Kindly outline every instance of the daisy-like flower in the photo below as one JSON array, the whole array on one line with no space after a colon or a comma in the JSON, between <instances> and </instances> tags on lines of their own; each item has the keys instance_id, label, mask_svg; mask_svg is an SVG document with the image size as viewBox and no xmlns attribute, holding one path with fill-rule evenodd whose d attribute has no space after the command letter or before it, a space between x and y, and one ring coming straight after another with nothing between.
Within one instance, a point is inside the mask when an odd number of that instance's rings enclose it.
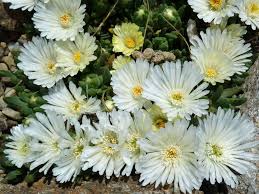
<instances>
[{"instance_id":1,"label":"daisy-like flower","mask_svg":"<svg viewBox=\"0 0 259 194\"><path fill-rule=\"evenodd\" d=\"M246 63L250 61L249 57L252 56L250 44L245 44L244 40L240 38L233 37L232 34L225 30L223 32L219 29L212 29L208 28L205 33L201 31L201 39L197 36L191 40L192 44L191 51L191 57L195 64L199 66L202 73L204 77L204 80L214 85L218 82L222 83L226 80L230 80L230 77L236 73L239 74L247 70Z\"/></svg>"},{"instance_id":2,"label":"daisy-like flower","mask_svg":"<svg viewBox=\"0 0 259 194\"><path fill-rule=\"evenodd\" d=\"M92 167L93 172L97 172L101 175L105 174L108 179L114 174L117 178L120 174L120 170L124 167L125 163L123 159L122 148L125 143L126 137L127 137L128 129L131 123L131 117L128 112L118 111L114 111L110 113L105 113L101 112L97 114L98 120L99 118L99 123L95 123L94 125L97 130L91 140L92 145L94 146L86 147L82 155L82 159L85 163L83 166L83 170L85 170Z\"/></svg>"},{"instance_id":3,"label":"daisy-like flower","mask_svg":"<svg viewBox=\"0 0 259 194\"><path fill-rule=\"evenodd\" d=\"M113 30L114 34L112 41L114 49L113 47L113 51L116 52L122 52L124 55L129 56L135 51L139 49L143 46L144 42L144 38L141 31L139 30L139 26L135 25L137 24L129 23L123 23L123 24L119 26L117 24Z\"/></svg>"},{"instance_id":4,"label":"daisy-like flower","mask_svg":"<svg viewBox=\"0 0 259 194\"><path fill-rule=\"evenodd\" d=\"M24 128L22 125L18 125L18 126L12 128L10 132L11 132L11 135L9 136L10 142L6 143L6 148L4 151L4 152L7 156L8 160L13 164L20 168L25 164L32 161L37 157L37 153L34 153L31 149L31 144L32 138L24 133Z\"/></svg>"},{"instance_id":5,"label":"daisy-like flower","mask_svg":"<svg viewBox=\"0 0 259 194\"><path fill-rule=\"evenodd\" d=\"M145 138L145 137L147 133L148 132L152 131L152 121L149 115L146 111L142 110L138 110L140 111L135 112L133 121L130 127L129 128L127 137L126 142L124 148L123 157L126 164L125 168L123 169L122 174L123 175L129 176L131 173L134 166L135 165L136 172L139 172L140 170L138 163L140 157L143 152L140 148L139 144L138 143L139 140Z\"/></svg>"},{"instance_id":6,"label":"daisy-like flower","mask_svg":"<svg viewBox=\"0 0 259 194\"><path fill-rule=\"evenodd\" d=\"M69 88L68 90L62 79L62 81L58 82L54 87L49 90L49 94L43 97L47 102L49 104L42 105L41 108L48 110L54 111L64 116L65 118L70 120L77 119L83 114L87 113L90 114L95 113L100 110L100 100L91 97L87 99L85 95L82 95L82 88L80 87L77 88L75 84L73 82L69 82Z\"/></svg>"},{"instance_id":7,"label":"daisy-like flower","mask_svg":"<svg viewBox=\"0 0 259 194\"><path fill-rule=\"evenodd\" d=\"M153 101L161 108L163 112L167 114L168 119L171 121L178 117L183 118L190 120L192 114L199 116L207 114L207 112L209 101L206 99L200 99L210 92L206 89L208 85L207 83L203 83L198 86L198 85L202 80L203 78L196 66L189 62L186 62L182 65L180 61L175 62L177 63L167 62L162 65L162 67L158 66L155 66L148 77L143 86L143 97L152 101Z\"/></svg>"},{"instance_id":8,"label":"daisy-like flower","mask_svg":"<svg viewBox=\"0 0 259 194\"><path fill-rule=\"evenodd\" d=\"M198 174L197 166L197 160L195 154L194 155L196 141L195 134L196 128L191 126L188 130L189 122L182 120L178 121L173 125L171 123L167 123L165 128L162 129L158 132L150 132L145 139L139 141L140 147L146 154L141 157L139 165L140 167L140 181L143 181L142 185L144 186L155 183L156 188L160 183L163 187L166 184L174 184L174 188L179 189L184 193L188 192L191 193L193 189L199 189L201 183L201 179Z\"/></svg>"},{"instance_id":9,"label":"daisy-like flower","mask_svg":"<svg viewBox=\"0 0 259 194\"><path fill-rule=\"evenodd\" d=\"M220 24L224 18L232 17L237 11L236 5L236 1L232 0L188 0L189 5L191 6L194 12L198 13L198 18L203 19L204 21L209 23L214 22L214 24Z\"/></svg>"},{"instance_id":10,"label":"daisy-like flower","mask_svg":"<svg viewBox=\"0 0 259 194\"><path fill-rule=\"evenodd\" d=\"M63 42L61 41L57 43L58 61L58 66L64 68L64 71L68 74L72 76L76 75L79 71L83 71L88 64L92 61L96 60L96 56L94 56L94 53L97 48L97 46L95 43L95 37L92 36L91 37L89 33L82 34L84 33L79 33L76 37L74 42L68 41L70 40Z\"/></svg>"},{"instance_id":11,"label":"daisy-like flower","mask_svg":"<svg viewBox=\"0 0 259 194\"><path fill-rule=\"evenodd\" d=\"M200 121L199 130L197 135L198 141L198 145L196 152L200 165L201 171L207 180L209 180L212 184L219 183L223 181L228 185L235 187L238 183L237 177L233 171L234 171L240 174L244 174L248 173L252 170L256 170L256 166L251 161L257 160L259 159L258 155L252 154L250 149L258 145L259 141L255 141L254 139L256 131L252 122L245 116L239 113L235 114L233 110L224 111L223 109L219 108L216 114L210 114L204 121Z\"/></svg>"},{"instance_id":12,"label":"daisy-like flower","mask_svg":"<svg viewBox=\"0 0 259 194\"><path fill-rule=\"evenodd\" d=\"M50 88L51 87L57 82L65 76L62 69L62 68L56 66L57 60L57 55L56 50L55 50L53 41L49 41L49 42L45 39L38 37L33 37L32 41L24 44L24 46L21 50L21 54L18 58L20 61L17 66L22 70L25 72L23 73L29 77L27 78L34 80L33 84L39 85Z\"/></svg>"},{"instance_id":13,"label":"daisy-like flower","mask_svg":"<svg viewBox=\"0 0 259 194\"><path fill-rule=\"evenodd\" d=\"M156 105L152 105L151 107L147 109L148 112L151 118L152 122L152 127L153 131L157 131L161 129L162 128L164 128L166 123L168 122L168 118L167 118L166 114L163 113L161 108L160 107Z\"/></svg>"},{"instance_id":14,"label":"daisy-like flower","mask_svg":"<svg viewBox=\"0 0 259 194\"><path fill-rule=\"evenodd\" d=\"M76 35L80 32L83 32L83 26L85 25L84 18L85 9L86 5L81 5L81 0L72 0L74 1L68 0L52 0L45 4L40 4L35 7L35 13L32 19L33 19L36 28L41 32L41 36L50 39L62 40L64 41L68 39L72 41L75 40Z\"/></svg>"},{"instance_id":15,"label":"daisy-like flower","mask_svg":"<svg viewBox=\"0 0 259 194\"><path fill-rule=\"evenodd\" d=\"M113 99L117 107L120 109L128 111L133 111L142 108L142 107L146 101L147 100L142 97L143 88L143 84L147 77L149 72L152 67L147 61L143 61L143 60L138 59L135 61L133 61L128 64L124 66L113 74L111 84L115 95Z\"/></svg>"},{"instance_id":16,"label":"daisy-like flower","mask_svg":"<svg viewBox=\"0 0 259 194\"><path fill-rule=\"evenodd\" d=\"M132 60L133 59L127 56L120 56L122 55L118 56L119 57L115 58L112 64L113 69L117 70L121 68L125 65L131 62Z\"/></svg>"},{"instance_id":17,"label":"daisy-like flower","mask_svg":"<svg viewBox=\"0 0 259 194\"><path fill-rule=\"evenodd\" d=\"M71 138L67 131L65 127L65 122L62 116L57 115L53 112L47 111L46 115L41 113L36 113L36 119L31 119L29 127L25 128L25 133L35 140L31 144L31 150L38 153L37 158L32 162L30 166L30 170L32 170L41 165L39 172L44 172L45 175L52 165L57 161L58 161L61 155L62 151L68 147Z\"/></svg>"},{"instance_id":18,"label":"daisy-like flower","mask_svg":"<svg viewBox=\"0 0 259 194\"><path fill-rule=\"evenodd\" d=\"M32 11L33 10L38 1L39 0L2 0L2 2L7 3L11 3L10 8L13 9L17 9L22 8L20 9L25 10Z\"/></svg>"},{"instance_id":19,"label":"daisy-like flower","mask_svg":"<svg viewBox=\"0 0 259 194\"><path fill-rule=\"evenodd\" d=\"M74 125L76 133L74 137L71 137L71 139L69 143L69 148L63 151L62 151L60 159L54 164L58 165L53 169L53 175L56 176L57 181L61 182L62 183L70 181L72 178L72 182L74 181L77 176L81 171L81 170L83 163L81 160L81 156L86 146L89 146L90 139L94 129L93 128L90 124L90 120L89 120L84 116L82 120L82 125L77 121L75 121Z\"/></svg>"},{"instance_id":20,"label":"daisy-like flower","mask_svg":"<svg viewBox=\"0 0 259 194\"><path fill-rule=\"evenodd\" d=\"M253 30L259 29L259 0L242 0L240 1L239 2L238 7L239 11L238 9L239 16L243 22L247 23L246 24L251 26Z\"/></svg>"}]
</instances>

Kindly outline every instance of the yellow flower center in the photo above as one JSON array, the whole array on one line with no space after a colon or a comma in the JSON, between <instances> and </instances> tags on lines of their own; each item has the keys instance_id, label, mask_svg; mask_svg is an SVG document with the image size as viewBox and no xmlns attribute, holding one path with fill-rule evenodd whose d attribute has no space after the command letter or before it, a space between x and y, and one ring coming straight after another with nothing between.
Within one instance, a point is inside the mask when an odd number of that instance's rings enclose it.
<instances>
[{"instance_id":1,"label":"yellow flower center","mask_svg":"<svg viewBox=\"0 0 259 194\"><path fill-rule=\"evenodd\" d=\"M217 11L221 9L223 7L225 0L209 0L209 3L212 10L216 10Z\"/></svg>"},{"instance_id":2,"label":"yellow flower center","mask_svg":"<svg viewBox=\"0 0 259 194\"><path fill-rule=\"evenodd\" d=\"M154 125L158 128L156 129L165 128L165 126L166 120L164 119L161 118L157 119L154 123Z\"/></svg>"},{"instance_id":3,"label":"yellow flower center","mask_svg":"<svg viewBox=\"0 0 259 194\"><path fill-rule=\"evenodd\" d=\"M211 154L217 157L221 157L223 154L222 147L219 146L215 144L214 144L212 145L211 146Z\"/></svg>"},{"instance_id":4,"label":"yellow flower center","mask_svg":"<svg viewBox=\"0 0 259 194\"><path fill-rule=\"evenodd\" d=\"M61 150L60 149L58 141L54 141L51 145L53 150L57 152Z\"/></svg>"},{"instance_id":5,"label":"yellow flower center","mask_svg":"<svg viewBox=\"0 0 259 194\"><path fill-rule=\"evenodd\" d=\"M49 62L47 65L47 69L49 74L54 74L56 71L56 66L53 62Z\"/></svg>"},{"instance_id":6,"label":"yellow flower center","mask_svg":"<svg viewBox=\"0 0 259 194\"><path fill-rule=\"evenodd\" d=\"M27 143L23 143L19 146L18 151L21 155L26 156L27 155L29 151L29 147Z\"/></svg>"},{"instance_id":7,"label":"yellow flower center","mask_svg":"<svg viewBox=\"0 0 259 194\"><path fill-rule=\"evenodd\" d=\"M183 103L184 97L183 93L178 91L174 92L172 92L171 97L172 103L176 105L181 105Z\"/></svg>"},{"instance_id":8,"label":"yellow flower center","mask_svg":"<svg viewBox=\"0 0 259 194\"><path fill-rule=\"evenodd\" d=\"M249 4L248 7L248 12L250 16L258 16L259 14L259 3L257 3L253 2Z\"/></svg>"},{"instance_id":9,"label":"yellow flower center","mask_svg":"<svg viewBox=\"0 0 259 194\"><path fill-rule=\"evenodd\" d=\"M116 152L116 150L110 145L108 144L114 144L114 145L119 143L118 140L117 134L116 133L111 131L111 132L106 133L106 134L103 138L103 142L102 146L103 150L102 148L103 153L104 153L111 156L112 154L113 156Z\"/></svg>"},{"instance_id":10,"label":"yellow flower center","mask_svg":"<svg viewBox=\"0 0 259 194\"><path fill-rule=\"evenodd\" d=\"M73 113L79 113L81 110L81 106L80 102L76 101L71 105L71 109Z\"/></svg>"},{"instance_id":11,"label":"yellow flower center","mask_svg":"<svg viewBox=\"0 0 259 194\"><path fill-rule=\"evenodd\" d=\"M137 142L140 137L139 134L135 134L131 135L131 136L128 142L128 147L127 145L128 149L132 152L136 152L139 151L139 144L138 146Z\"/></svg>"},{"instance_id":12,"label":"yellow flower center","mask_svg":"<svg viewBox=\"0 0 259 194\"><path fill-rule=\"evenodd\" d=\"M124 42L126 46L126 47L131 48L135 48L136 44L136 43L134 39L130 37L126 37L124 41Z\"/></svg>"},{"instance_id":13,"label":"yellow flower center","mask_svg":"<svg viewBox=\"0 0 259 194\"><path fill-rule=\"evenodd\" d=\"M70 14L65 14L61 16L60 16L59 20L62 27L65 28L69 27L71 22L72 17L71 16Z\"/></svg>"},{"instance_id":14,"label":"yellow flower center","mask_svg":"<svg viewBox=\"0 0 259 194\"><path fill-rule=\"evenodd\" d=\"M73 153L76 158L80 157L83 151L84 147L83 143L83 139L80 139L79 141L75 143L73 151Z\"/></svg>"},{"instance_id":15,"label":"yellow flower center","mask_svg":"<svg viewBox=\"0 0 259 194\"><path fill-rule=\"evenodd\" d=\"M207 68L206 73L205 71L205 76L208 78L213 78L217 77L218 73L216 69L214 68Z\"/></svg>"},{"instance_id":16,"label":"yellow flower center","mask_svg":"<svg viewBox=\"0 0 259 194\"><path fill-rule=\"evenodd\" d=\"M132 93L134 97L140 97L142 95L143 89L140 85L138 85L132 88Z\"/></svg>"},{"instance_id":17,"label":"yellow flower center","mask_svg":"<svg viewBox=\"0 0 259 194\"><path fill-rule=\"evenodd\" d=\"M174 163L180 156L181 152L179 147L177 146L170 146L162 152L162 156L165 163L166 162L168 164L174 164Z\"/></svg>"},{"instance_id":18,"label":"yellow flower center","mask_svg":"<svg viewBox=\"0 0 259 194\"><path fill-rule=\"evenodd\" d=\"M78 51L74 53L73 58L74 62L76 63L80 63L81 61L82 55L80 51Z\"/></svg>"}]
</instances>

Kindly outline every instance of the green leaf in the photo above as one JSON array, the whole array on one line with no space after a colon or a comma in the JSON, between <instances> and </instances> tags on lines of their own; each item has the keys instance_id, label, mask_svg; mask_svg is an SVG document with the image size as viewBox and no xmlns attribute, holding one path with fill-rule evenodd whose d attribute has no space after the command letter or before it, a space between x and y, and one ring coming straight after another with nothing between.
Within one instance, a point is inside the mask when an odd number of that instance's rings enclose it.
<instances>
[{"instance_id":1,"label":"green leaf","mask_svg":"<svg viewBox=\"0 0 259 194\"><path fill-rule=\"evenodd\" d=\"M222 94L224 90L223 86L221 85L219 85L214 93L213 91L212 93L212 97L211 98L212 102L216 102L220 97Z\"/></svg>"},{"instance_id":2,"label":"green leaf","mask_svg":"<svg viewBox=\"0 0 259 194\"><path fill-rule=\"evenodd\" d=\"M5 178L7 181L12 181L18 177L18 176L22 175L22 171L19 169L15 170L14 170L8 173Z\"/></svg>"},{"instance_id":3,"label":"green leaf","mask_svg":"<svg viewBox=\"0 0 259 194\"><path fill-rule=\"evenodd\" d=\"M226 98L227 97L231 97L236 94L240 93L242 90L240 87L236 87L232 88L224 89L223 93L222 93L221 97Z\"/></svg>"},{"instance_id":4,"label":"green leaf","mask_svg":"<svg viewBox=\"0 0 259 194\"><path fill-rule=\"evenodd\" d=\"M10 107L15 109L22 113L24 116L28 116L33 113L32 109L30 108L29 108L28 104L24 102L17 96L11 96L13 97L8 97L4 98L4 100Z\"/></svg>"},{"instance_id":5,"label":"green leaf","mask_svg":"<svg viewBox=\"0 0 259 194\"><path fill-rule=\"evenodd\" d=\"M14 84L18 84L20 80L11 72L10 71L0 70L0 78L3 77L9 77L11 79L11 83Z\"/></svg>"}]
</instances>

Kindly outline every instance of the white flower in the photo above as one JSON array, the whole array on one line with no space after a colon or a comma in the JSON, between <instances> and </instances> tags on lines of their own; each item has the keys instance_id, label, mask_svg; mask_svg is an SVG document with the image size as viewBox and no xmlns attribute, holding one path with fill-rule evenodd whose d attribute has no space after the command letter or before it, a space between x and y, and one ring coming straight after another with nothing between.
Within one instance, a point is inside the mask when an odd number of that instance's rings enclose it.
<instances>
[{"instance_id":1,"label":"white flower","mask_svg":"<svg viewBox=\"0 0 259 194\"><path fill-rule=\"evenodd\" d=\"M54 87L49 90L49 94L43 97L47 102L49 104L42 105L41 108L48 110L54 111L62 115L67 119L77 119L83 114L88 113L90 114L95 113L100 110L100 100L91 97L87 99L85 95L82 95L82 88L80 87L77 88L75 84L73 82L69 82L69 91L67 88L62 79L62 81L58 82Z\"/></svg>"},{"instance_id":2,"label":"white flower","mask_svg":"<svg viewBox=\"0 0 259 194\"><path fill-rule=\"evenodd\" d=\"M234 171L240 174L244 174L248 173L252 170L256 170L256 166L248 160L259 160L258 156L250 152L250 149L259 144L259 141L254 141L255 134L256 132L252 122L249 121L247 117L243 116L239 113L235 114L233 110L224 111L223 109L219 108L216 114L211 114L204 120L200 122L199 129L197 134L198 140L198 145L196 152L201 167L201 171L206 179L210 181L213 185L216 182L220 183L224 180L227 185L234 187L239 183L237 177L233 171Z\"/></svg>"},{"instance_id":3,"label":"white flower","mask_svg":"<svg viewBox=\"0 0 259 194\"><path fill-rule=\"evenodd\" d=\"M240 0L238 4L237 3L238 7L239 16L243 22L244 22L248 25L252 25L251 26L253 30L259 29L259 0Z\"/></svg>"},{"instance_id":4,"label":"white flower","mask_svg":"<svg viewBox=\"0 0 259 194\"><path fill-rule=\"evenodd\" d=\"M203 78L196 66L189 62L186 62L182 65L180 61L175 62L177 63L167 62L162 65L162 67L156 65L151 72L149 77L145 82L143 88L144 89L143 96L145 98L154 101L162 110L167 116L170 121L174 120L176 117L185 118L189 120L191 119L191 115L194 114L200 116L207 113L208 106L209 102L207 99L199 99L209 93L209 91L204 89L206 89L208 85L207 83L203 83L196 88L195 87L201 82Z\"/></svg>"},{"instance_id":5,"label":"white flower","mask_svg":"<svg viewBox=\"0 0 259 194\"><path fill-rule=\"evenodd\" d=\"M50 168L60 157L62 152L69 144L71 138L67 131L65 127L65 123L62 117L57 115L53 112L46 111L46 115L41 113L36 113L36 119L31 119L29 127L25 128L25 134L29 135L34 140L31 144L31 149L39 154L37 157L30 165L30 171L37 167L41 165L39 172L44 172L45 175Z\"/></svg>"},{"instance_id":6,"label":"white flower","mask_svg":"<svg viewBox=\"0 0 259 194\"><path fill-rule=\"evenodd\" d=\"M126 142L124 148L124 160L126 163L126 165L122 172L122 176L123 175L129 176L131 173L134 166L135 165L136 172L139 172L139 166L138 164L139 158L143 152L140 148L139 144L138 143L139 140L145 138L145 137L147 133L148 132L152 131L152 121L149 115L146 111L142 110L138 110L140 111L135 112L133 121L130 127L129 128Z\"/></svg>"},{"instance_id":7,"label":"white flower","mask_svg":"<svg viewBox=\"0 0 259 194\"><path fill-rule=\"evenodd\" d=\"M250 44L245 44L244 40L240 38L233 37L232 34L225 30L223 32L219 29L212 29L208 28L205 33L201 31L201 39L197 36L191 40L192 44L191 51L191 57L195 64L199 66L202 74L204 75L204 80L214 85L218 82L222 83L226 80L230 80L230 77L236 73L239 74L247 70L246 63L250 61L249 57L252 56L251 51Z\"/></svg>"},{"instance_id":8,"label":"white flower","mask_svg":"<svg viewBox=\"0 0 259 194\"><path fill-rule=\"evenodd\" d=\"M68 39L72 41L75 40L76 35L80 32L83 32L83 27L85 24L84 19L85 5L81 5L81 0L52 0L45 4L40 4L35 7L35 13L32 19L33 19L36 28L41 32L41 36L50 39L62 40L64 41Z\"/></svg>"},{"instance_id":9,"label":"white flower","mask_svg":"<svg viewBox=\"0 0 259 194\"><path fill-rule=\"evenodd\" d=\"M13 164L20 168L26 163L33 161L37 155L37 154L32 151L31 148L31 144L32 138L24 133L24 128L22 125L18 125L18 126L12 128L10 132L11 132L11 136L10 134L9 138L11 141L5 144L6 148L4 151L4 152L7 156L7 157L11 162Z\"/></svg>"},{"instance_id":10,"label":"white flower","mask_svg":"<svg viewBox=\"0 0 259 194\"><path fill-rule=\"evenodd\" d=\"M57 43L58 61L58 66L63 67L65 71L68 74L72 76L76 75L79 71L83 71L88 64L92 61L96 60L96 56L94 56L94 53L97 48L97 46L95 43L95 37L92 36L91 37L89 33L82 34L84 33L81 33L76 36L74 43L68 40L64 42L61 41Z\"/></svg>"},{"instance_id":11,"label":"white flower","mask_svg":"<svg viewBox=\"0 0 259 194\"><path fill-rule=\"evenodd\" d=\"M20 9L25 10L32 11L33 10L38 1L39 0L2 0L2 2L7 3L11 3L10 8L13 9L17 9L22 8Z\"/></svg>"},{"instance_id":12,"label":"white flower","mask_svg":"<svg viewBox=\"0 0 259 194\"><path fill-rule=\"evenodd\" d=\"M167 123L165 128L163 128L158 132L152 132L147 135L146 139L139 141L140 147L147 154L140 157L140 181L143 181L142 185L144 186L155 183L156 188L160 183L163 187L166 183L169 184L173 184L175 189L180 189L184 193L188 192L191 193L193 189L199 189L201 184L201 180L198 174L197 165L197 161L196 157L194 153L195 149L195 144L196 140L195 136L196 128L192 127L192 126L188 128L189 124L186 120L177 121L173 126L171 123Z\"/></svg>"},{"instance_id":13,"label":"white flower","mask_svg":"<svg viewBox=\"0 0 259 194\"><path fill-rule=\"evenodd\" d=\"M191 6L194 12L198 13L198 18L202 19L206 22L210 23L212 22L215 24L220 24L224 18L232 17L237 11L236 5L236 1L234 0L188 0L189 5Z\"/></svg>"},{"instance_id":14,"label":"white flower","mask_svg":"<svg viewBox=\"0 0 259 194\"><path fill-rule=\"evenodd\" d=\"M142 61L144 60L137 59L137 60L129 63L125 65L120 69L118 70L113 74L111 84L115 95L113 99L117 107L120 109L128 111L132 111L140 109L144 104L147 100L142 97L143 88L143 84L146 79L149 72L152 67L147 61Z\"/></svg>"},{"instance_id":15,"label":"white flower","mask_svg":"<svg viewBox=\"0 0 259 194\"><path fill-rule=\"evenodd\" d=\"M127 137L128 129L131 123L131 117L128 112L118 111L114 111L110 113L98 113L97 115L99 122L94 124L94 125L97 130L94 135L91 141L93 145L86 148L82 155L82 159L85 163L82 170L85 170L92 167L93 172L97 172L101 175L105 174L108 179L114 174L117 178L120 174L120 170L124 167L125 163L123 159L122 148L125 143L126 137Z\"/></svg>"},{"instance_id":16,"label":"white flower","mask_svg":"<svg viewBox=\"0 0 259 194\"><path fill-rule=\"evenodd\" d=\"M54 43L51 41L48 42L47 40L39 37L33 37L32 41L24 44L24 48L21 49L21 53L19 57L20 62L17 66L29 77L27 78L34 80L33 84L39 85L50 88L51 87L57 82L65 76L63 73L62 69L56 66L57 60L57 55L56 51L54 47Z\"/></svg>"},{"instance_id":17,"label":"white flower","mask_svg":"<svg viewBox=\"0 0 259 194\"><path fill-rule=\"evenodd\" d=\"M78 121L75 121L74 125L76 133L74 137L71 137L71 139L69 143L69 148L63 151L62 151L60 159L54 163L57 165L53 170L53 175L56 176L57 181L61 182L62 183L70 181L72 178L72 182L74 181L77 176L81 171L81 170L83 163L81 160L81 156L86 146L89 146L90 139L94 129L93 128L90 124L90 120L86 119L85 115L82 120L82 125L80 125Z\"/></svg>"},{"instance_id":18,"label":"white flower","mask_svg":"<svg viewBox=\"0 0 259 194\"><path fill-rule=\"evenodd\" d=\"M132 58L127 56L123 56L121 55L117 57L116 57L113 62L112 65L113 69L117 70L121 68L125 65L131 62L132 60Z\"/></svg>"}]
</instances>

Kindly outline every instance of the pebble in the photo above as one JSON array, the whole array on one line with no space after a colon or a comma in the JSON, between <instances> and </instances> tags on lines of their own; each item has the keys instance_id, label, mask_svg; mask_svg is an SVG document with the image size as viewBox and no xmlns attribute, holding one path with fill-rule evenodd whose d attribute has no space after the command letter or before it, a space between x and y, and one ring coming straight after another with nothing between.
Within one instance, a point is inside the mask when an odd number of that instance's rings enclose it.
<instances>
[{"instance_id":1,"label":"pebble","mask_svg":"<svg viewBox=\"0 0 259 194\"><path fill-rule=\"evenodd\" d=\"M0 131L3 131L8 129L7 118L4 116L2 112L0 112Z\"/></svg>"},{"instance_id":2,"label":"pebble","mask_svg":"<svg viewBox=\"0 0 259 194\"><path fill-rule=\"evenodd\" d=\"M0 70L8 71L8 68L6 64L4 63L0 63ZM0 52L0 54L1 54L1 53Z\"/></svg>"},{"instance_id":3,"label":"pebble","mask_svg":"<svg viewBox=\"0 0 259 194\"><path fill-rule=\"evenodd\" d=\"M16 93L15 89L8 87L5 89L5 94L4 92L5 96L5 97L9 97L17 95L16 94Z\"/></svg>"},{"instance_id":4,"label":"pebble","mask_svg":"<svg viewBox=\"0 0 259 194\"><path fill-rule=\"evenodd\" d=\"M3 95L5 90L4 87L3 83L0 82L0 96L2 96Z\"/></svg>"},{"instance_id":5,"label":"pebble","mask_svg":"<svg viewBox=\"0 0 259 194\"><path fill-rule=\"evenodd\" d=\"M13 66L17 66L16 65L14 61L13 56L10 52L6 57L5 55L2 59L4 63L5 62L9 67Z\"/></svg>"},{"instance_id":6,"label":"pebble","mask_svg":"<svg viewBox=\"0 0 259 194\"><path fill-rule=\"evenodd\" d=\"M0 42L0 47L2 48L6 48L7 46L8 45L4 42Z\"/></svg>"},{"instance_id":7,"label":"pebble","mask_svg":"<svg viewBox=\"0 0 259 194\"><path fill-rule=\"evenodd\" d=\"M20 113L19 112L14 110L10 108L4 108L2 111L3 114L8 117L14 120L20 120L22 118Z\"/></svg>"},{"instance_id":8,"label":"pebble","mask_svg":"<svg viewBox=\"0 0 259 194\"><path fill-rule=\"evenodd\" d=\"M4 100L4 98L2 95L0 98L0 110L4 110L2 109L7 108L7 104Z\"/></svg>"},{"instance_id":9,"label":"pebble","mask_svg":"<svg viewBox=\"0 0 259 194\"><path fill-rule=\"evenodd\" d=\"M8 129L9 129L13 127L18 125L18 122L13 120L7 120Z\"/></svg>"}]
</instances>

